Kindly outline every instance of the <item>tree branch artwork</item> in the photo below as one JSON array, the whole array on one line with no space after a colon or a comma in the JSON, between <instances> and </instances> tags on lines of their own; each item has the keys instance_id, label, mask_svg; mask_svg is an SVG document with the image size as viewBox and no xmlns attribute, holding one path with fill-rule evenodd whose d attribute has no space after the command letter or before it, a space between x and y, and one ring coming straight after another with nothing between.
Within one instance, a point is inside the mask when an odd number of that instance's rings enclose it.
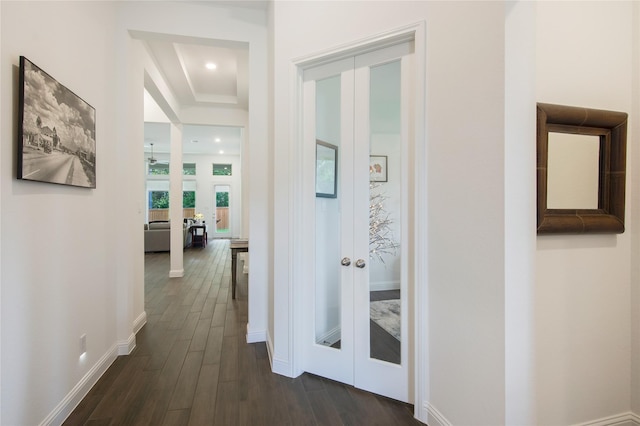
<instances>
[{"instance_id":1,"label":"tree branch artwork","mask_svg":"<svg viewBox=\"0 0 640 426\"><path fill-rule=\"evenodd\" d=\"M394 239L393 233L390 226L393 222L385 208L383 203L389 198L382 193L373 190L380 186L380 183L370 182L370 200L369 223L369 250L371 259L378 260L385 265L383 256L397 256L397 251L400 246Z\"/></svg>"}]
</instances>

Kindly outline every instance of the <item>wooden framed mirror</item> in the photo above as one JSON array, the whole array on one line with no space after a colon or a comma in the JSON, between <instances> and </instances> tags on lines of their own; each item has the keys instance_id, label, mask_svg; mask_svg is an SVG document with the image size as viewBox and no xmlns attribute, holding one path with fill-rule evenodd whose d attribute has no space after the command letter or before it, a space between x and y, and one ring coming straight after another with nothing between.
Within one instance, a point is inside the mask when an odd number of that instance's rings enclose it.
<instances>
[{"instance_id":1,"label":"wooden framed mirror","mask_svg":"<svg viewBox=\"0 0 640 426\"><path fill-rule=\"evenodd\" d=\"M593 233L624 233L627 113L542 103L537 103L537 234L563 233L568 234Z\"/></svg>"}]
</instances>

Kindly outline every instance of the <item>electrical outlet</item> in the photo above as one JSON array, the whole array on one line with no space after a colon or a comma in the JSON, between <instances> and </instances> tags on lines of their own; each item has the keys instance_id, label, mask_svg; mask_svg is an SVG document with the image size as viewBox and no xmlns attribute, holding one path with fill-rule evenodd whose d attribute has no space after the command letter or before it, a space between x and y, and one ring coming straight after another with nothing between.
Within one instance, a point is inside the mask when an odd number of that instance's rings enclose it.
<instances>
[{"instance_id":1,"label":"electrical outlet","mask_svg":"<svg viewBox=\"0 0 640 426\"><path fill-rule=\"evenodd\" d=\"M80 355L86 353L86 334L83 334L80 338Z\"/></svg>"}]
</instances>

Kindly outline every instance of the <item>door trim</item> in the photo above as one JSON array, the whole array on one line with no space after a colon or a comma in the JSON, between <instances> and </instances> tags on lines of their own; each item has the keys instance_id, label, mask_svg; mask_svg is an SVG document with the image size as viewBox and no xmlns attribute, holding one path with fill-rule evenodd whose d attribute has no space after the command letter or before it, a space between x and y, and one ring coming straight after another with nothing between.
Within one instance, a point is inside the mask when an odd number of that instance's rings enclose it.
<instances>
[{"instance_id":1,"label":"door trim","mask_svg":"<svg viewBox=\"0 0 640 426\"><path fill-rule=\"evenodd\" d=\"M414 230L413 253L408 279L409 295L413 295L409 314L410 330L413 340L413 349L410 354L413 383L414 416L426 423L429 397L429 352L428 317L426 308L428 304L427 245L427 173L423 165L427 160L426 137L426 23L422 21L292 60L291 84L292 92L293 120L291 131L290 156L291 162L289 191L292 196L289 208L291 220L289 226L289 263L291 270L289 285L289 351L292 371L295 376L302 374L301 366L303 330L301 326L304 313L301 308L304 295L297 283L301 282L302 274L300 265L304 265L300 241L296 237L302 233L303 201L302 181L303 177L303 124L302 99L304 70L351 56L355 56L406 41L414 41L414 61L411 76L415 90L412 102L414 121L409 133L409 153L414 162L411 191L414 198L414 205L408 216L408 225Z\"/></svg>"}]
</instances>

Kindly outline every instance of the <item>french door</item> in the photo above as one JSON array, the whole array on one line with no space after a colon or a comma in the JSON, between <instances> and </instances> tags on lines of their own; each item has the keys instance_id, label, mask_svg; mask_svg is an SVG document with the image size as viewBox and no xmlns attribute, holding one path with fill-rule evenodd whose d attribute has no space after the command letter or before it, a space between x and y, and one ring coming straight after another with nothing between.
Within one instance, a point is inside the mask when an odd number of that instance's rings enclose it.
<instances>
[{"instance_id":1,"label":"french door","mask_svg":"<svg viewBox=\"0 0 640 426\"><path fill-rule=\"evenodd\" d=\"M304 261L302 267L304 279L303 370L402 401L411 402L412 398L409 307L408 300L409 241L410 171L408 134L410 81L408 72L413 55L413 42L403 43L305 70L303 77L303 159L305 172L302 217Z\"/></svg>"},{"instance_id":2,"label":"french door","mask_svg":"<svg viewBox=\"0 0 640 426\"><path fill-rule=\"evenodd\" d=\"M229 184L213 184L213 197L214 203L213 226L208 228L207 231L210 236L214 238L227 238L231 236L231 212L230 208L232 200L231 199L231 188Z\"/></svg>"}]
</instances>

